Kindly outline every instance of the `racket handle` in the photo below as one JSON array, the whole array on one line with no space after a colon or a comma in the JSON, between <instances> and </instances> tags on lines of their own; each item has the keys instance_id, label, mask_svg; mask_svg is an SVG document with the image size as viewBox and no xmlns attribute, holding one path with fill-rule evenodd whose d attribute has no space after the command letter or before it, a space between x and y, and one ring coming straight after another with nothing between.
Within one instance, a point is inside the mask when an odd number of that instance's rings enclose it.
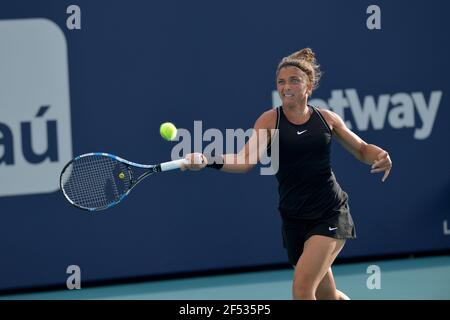
<instances>
[{"instance_id":1,"label":"racket handle","mask_svg":"<svg viewBox=\"0 0 450 320\"><path fill-rule=\"evenodd\" d=\"M177 169L179 169L183 163L186 164L188 163L187 159L181 159L177 160L166 162L160 164L161 171L167 171Z\"/></svg>"},{"instance_id":2,"label":"racket handle","mask_svg":"<svg viewBox=\"0 0 450 320\"><path fill-rule=\"evenodd\" d=\"M158 166L160 166L160 171L167 171L171 170L178 169L181 167L181 164L188 164L189 162L187 159L183 158L184 159L180 159L168 162L162 163ZM194 159L194 163L200 164L203 163L203 159L201 154L196 154Z\"/></svg>"}]
</instances>

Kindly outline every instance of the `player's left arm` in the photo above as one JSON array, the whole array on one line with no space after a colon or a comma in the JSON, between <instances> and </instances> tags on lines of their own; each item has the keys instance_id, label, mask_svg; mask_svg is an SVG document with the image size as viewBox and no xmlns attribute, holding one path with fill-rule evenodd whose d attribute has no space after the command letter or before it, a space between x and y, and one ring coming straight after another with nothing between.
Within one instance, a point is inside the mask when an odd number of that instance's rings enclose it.
<instances>
[{"instance_id":1,"label":"player's left arm","mask_svg":"<svg viewBox=\"0 0 450 320\"><path fill-rule=\"evenodd\" d=\"M361 162L371 165L371 173L385 172L382 181L384 182L388 176L392 167L392 162L388 152L377 146L372 144L368 144L348 128L345 123L339 115L329 110L321 109L319 110L334 133L337 141L348 151L356 157Z\"/></svg>"}]
</instances>

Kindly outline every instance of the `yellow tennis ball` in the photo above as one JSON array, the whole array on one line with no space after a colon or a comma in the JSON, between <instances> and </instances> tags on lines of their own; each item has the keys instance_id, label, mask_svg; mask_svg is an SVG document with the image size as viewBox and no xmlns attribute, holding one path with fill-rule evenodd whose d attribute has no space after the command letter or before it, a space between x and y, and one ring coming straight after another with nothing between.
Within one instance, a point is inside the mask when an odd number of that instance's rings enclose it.
<instances>
[{"instance_id":1,"label":"yellow tennis ball","mask_svg":"<svg viewBox=\"0 0 450 320\"><path fill-rule=\"evenodd\" d=\"M125 177L125 175L122 171L120 174L119 172L119 177L120 179L124 179Z\"/></svg>"},{"instance_id":2,"label":"yellow tennis ball","mask_svg":"<svg viewBox=\"0 0 450 320\"><path fill-rule=\"evenodd\" d=\"M160 129L160 133L162 137L166 140L171 141L176 137L177 133L177 129L174 124L169 122L164 122L166 123L161 124Z\"/></svg>"}]
</instances>

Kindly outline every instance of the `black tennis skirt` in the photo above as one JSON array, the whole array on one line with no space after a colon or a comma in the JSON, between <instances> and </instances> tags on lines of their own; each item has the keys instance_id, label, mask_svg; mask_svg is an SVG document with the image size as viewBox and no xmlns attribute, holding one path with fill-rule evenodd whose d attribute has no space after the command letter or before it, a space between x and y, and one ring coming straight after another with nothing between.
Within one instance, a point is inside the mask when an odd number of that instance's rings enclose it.
<instances>
[{"instance_id":1,"label":"black tennis skirt","mask_svg":"<svg viewBox=\"0 0 450 320\"><path fill-rule=\"evenodd\" d=\"M320 235L338 239L352 239L356 238L356 232L354 223L349 210L347 201L344 205L346 207L341 209L338 214L322 219L315 219L311 220L307 219L289 219L283 218L282 230L283 240L283 244L287 251L289 261L292 265L296 265L303 251L304 244L312 235Z\"/></svg>"}]
</instances>

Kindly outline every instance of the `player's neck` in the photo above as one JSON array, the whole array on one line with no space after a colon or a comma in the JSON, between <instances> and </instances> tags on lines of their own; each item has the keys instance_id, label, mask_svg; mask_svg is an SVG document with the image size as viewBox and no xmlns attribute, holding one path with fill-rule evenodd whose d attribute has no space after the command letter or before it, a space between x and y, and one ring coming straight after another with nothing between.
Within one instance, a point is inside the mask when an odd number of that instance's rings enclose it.
<instances>
[{"instance_id":1,"label":"player's neck","mask_svg":"<svg viewBox=\"0 0 450 320\"><path fill-rule=\"evenodd\" d=\"M308 117L310 112L306 101L302 101L301 103L297 103L292 105L283 105L283 110L290 116L295 119L300 120L304 119Z\"/></svg>"}]
</instances>

